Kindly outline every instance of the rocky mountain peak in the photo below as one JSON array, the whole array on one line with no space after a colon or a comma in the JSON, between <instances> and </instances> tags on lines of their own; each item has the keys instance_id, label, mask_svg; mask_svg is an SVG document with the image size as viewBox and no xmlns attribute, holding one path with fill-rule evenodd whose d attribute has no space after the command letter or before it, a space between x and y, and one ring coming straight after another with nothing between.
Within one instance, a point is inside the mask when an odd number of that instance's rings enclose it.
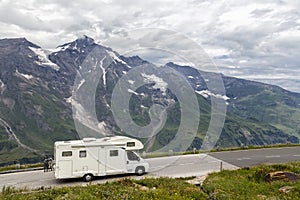
<instances>
[{"instance_id":1,"label":"rocky mountain peak","mask_svg":"<svg viewBox=\"0 0 300 200\"><path fill-rule=\"evenodd\" d=\"M78 44L79 43L88 44L89 45L94 44L94 39L86 35L82 35L84 36L80 37L76 40Z\"/></svg>"},{"instance_id":2,"label":"rocky mountain peak","mask_svg":"<svg viewBox=\"0 0 300 200\"><path fill-rule=\"evenodd\" d=\"M2 48L15 46L20 47L18 46L28 47L41 48L37 45L36 45L33 43L29 41L25 38L6 38L4 39L0 39L0 47L2 47Z\"/></svg>"},{"instance_id":3,"label":"rocky mountain peak","mask_svg":"<svg viewBox=\"0 0 300 200\"><path fill-rule=\"evenodd\" d=\"M85 35L82 35L84 36L78 38L74 41L61 45L57 47L57 51L63 51L67 49L81 51L81 50L91 46L95 45L94 39Z\"/></svg>"}]
</instances>

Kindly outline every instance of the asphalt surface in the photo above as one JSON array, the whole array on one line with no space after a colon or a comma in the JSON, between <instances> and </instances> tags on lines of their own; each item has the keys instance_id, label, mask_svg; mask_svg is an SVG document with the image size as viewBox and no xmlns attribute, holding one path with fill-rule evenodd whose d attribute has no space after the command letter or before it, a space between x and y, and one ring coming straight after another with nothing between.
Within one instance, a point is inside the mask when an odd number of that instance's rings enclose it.
<instances>
[{"instance_id":1,"label":"asphalt surface","mask_svg":"<svg viewBox=\"0 0 300 200\"><path fill-rule=\"evenodd\" d=\"M201 176L206 175L212 172L220 171L222 166L222 169L237 169L237 167L218 159L206 154L197 154L195 155L194 154L190 155L178 156L147 159L150 164L150 174L156 176L162 177L166 176L176 178L174 177L178 177Z\"/></svg>"},{"instance_id":2,"label":"asphalt surface","mask_svg":"<svg viewBox=\"0 0 300 200\"><path fill-rule=\"evenodd\" d=\"M97 178L92 182L93 184L102 183L128 177L139 179L146 177L162 177L160 176L169 177L176 177L197 176L206 175L211 172L220 170L221 162L222 162L222 169L233 169L237 168L234 166L221 161L208 155L202 154L196 154L194 155L178 156L155 158L147 159L150 165L150 172L143 176L127 175L100 177ZM11 186L17 188L39 188L56 187L76 185L84 185L88 184L79 179L56 180L53 172L48 172L44 173L41 169L37 171L31 171L7 174L0 174L0 190L2 190L3 186Z\"/></svg>"},{"instance_id":3,"label":"asphalt surface","mask_svg":"<svg viewBox=\"0 0 300 200\"><path fill-rule=\"evenodd\" d=\"M298 161L300 161L300 147L285 147L283 148L273 148L259 149L247 150L220 152L210 153L209 155L216 158L224 161L236 166L241 167L249 167L261 164L284 163Z\"/></svg>"},{"instance_id":4,"label":"asphalt surface","mask_svg":"<svg viewBox=\"0 0 300 200\"><path fill-rule=\"evenodd\" d=\"M126 175L103 177L99 177L91 183L93 184L104 183L108 181L111 181L128 177L139 179L146 177L176 177L199 176L207 175L209 173L219 171L222 165L222 169L236 169L240 167L250 167L255 165L273 163L282 163L296 161L300 161L300 147L286 147L284 148L274 148L266 149L246 150L236 151L218 152L206 154L196 154L190 155L155 158L147 159L150 165L150 172L143 176ZM55 180L53 172L48 172L44 173L41 169L35 171L31 171L15 173L0 174L0 190L2 190L3 186L12 186L18 188L37 188L58 187L76 185L84 185L88 184L79 179L59 180Z\"/></svg>"}]
</instances>

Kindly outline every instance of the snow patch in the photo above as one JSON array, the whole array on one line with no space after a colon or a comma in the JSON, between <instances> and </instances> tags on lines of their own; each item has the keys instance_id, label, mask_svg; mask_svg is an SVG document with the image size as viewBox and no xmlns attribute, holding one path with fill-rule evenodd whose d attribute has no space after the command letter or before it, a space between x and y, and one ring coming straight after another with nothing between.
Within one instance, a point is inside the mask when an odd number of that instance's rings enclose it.
<instances>
[{"instance_id":1,"label":"snow patch","mask_svg":"<svg viewBox=\"0 0 300 200\"><path fill-rule=\"evenodd\" d=\"M106 124L100 123L99 124L98 120L94 120L94 117L88 112L85 109L80 103L75 100L77 99L72 99L73 115L75 117L73 118L77 120L85 126L93 130L98 132L99 130L99 128L104 128L104 125Z\"/></svg>"},{"instance_id":2,"label":"snow patch","mask_svg":"<svg viewBox=\"0 0 300 200\"><path fill-rule=\"evenodd\" d=\"M128 81L130 84L134 84L135 81L132 80L128 80Z\"/></svg>"},{"instance_id":3,"label":"snow patch","mask_svg":"<svg viewBox=\"0 0 300 200\"><path fill-rule=\"evenodd\" d=\"M129 68L133 68L127 64L127 63L122 60L112 51L106 51L114 60L115 63L116 61L125 65Z\"/></svg>"},{"instance_id":4,"label":"snow patch","mask_svg":"<svg viewBox=\"0 0 300 200\"><path fill-rule=\"evenodd\" d=\"M3 93L6 89L6 87L3 81L0 79L0 94L4 94Z\"/></svg>"},{"instance_id":5,"label":"snow patch","mask_svg":"<svg viewBox=\"0 0 300 200\"><path fill-rule=\"evenodd\" d=\"M52 53L61 52L59 51L64 51L69 48L71 44L67 44L69 45L60 46L55 49L50 50L52 51Z\"/></svg>"},{"instance_id":6,"label":"snow patch","mask_svg":"<svg viewBox=\"0 0 300 200\"><path fill-rule=\"evenodd\" d=\"M128 92L136 95L140 95L138 93L130 89L128 89Z\"/></svg>"},{"instance_id":7,"label":"snow patch","mask_svg":"<svg viewBox=\"0 0 300 200\"><path fill-rule=\"evenodd\" d=\"M0 88L4 88L5 86L5 85L1 79L0 80Z\"/></svg>"},{"instance_id":8,"label":"snow patch","mask_svg":"<svg viewBox=\"0 0 300 200\"><path fill-rule=\"evenodd\" d=\"M19 72L17 68L15 73L18 77L19 76L26 78L28 80L32 79L34 77L32 75L24 74Z\"/></svg>"},{"instance_id":9,"label":"snow patch","mask_svg":"<svg viewBox=\"0 0 300 200\"><path fill-rule=\"evenodd\" d=\"M34 62L41 66L48 66L57 71L61 68L60 67L54 63L49 60L48 57L48 53L44 50L40 48L29 47L29 49L35 53L38 57L39 60Z\"/></svg>"},{"instance_id":10,"label":"snow patch","mask_svg":"<svg viewBox=\"0 0 300 200\"><path fill-rule=\"evenodd\" d=\"M211 92L208 90L203 90L201 91L194 91L197 93L201 95L206 98L208 98L210 96L215 96L213 97L224 99L225 101L231 99L225 95L215 94Z\"/></svg>"},{"instance_id":11,"label":"snow patch","mask_svg":"<svg viewBox=\"0 0 300 200\"><path fill-rule=\"evenodd\" d=\"M99 65L102 71L103 75L102 74L103 80L103 85L106 86L106 71L104 67L103 66L103 62L106 57L106 56L101 60ZM96 62L96 67L98 63L99 62Z\"/></svg>"},{"instance_id":12,"label":"snow patch","mask_svg":"<svg viewBox=\"0 0 300 200\"><path fill-rule=\"evenodd\" d=\"M104 131L106 127L106 123L103 121L99 123L98 124L98 128L103 131Z\"/></svg>"},{"instance_id":13,"label":"snow patch","mask_svg":"<svg viewBox=\"0 0 300 200\"><path fill-rule=\"evenodd\" d=\"M71 104L73 100L71 95L69 98L64 98L64 99L66 102Z\"/></svg>"},{"instance_id":14,"label":"snow patch","mask_svg":"<svg viewBox=\"0 0 300 200\"><path fill-rule=\"evenodd\" d=\"M82 79L79 84L77 88L77 90L85 83L85 79Z\"/></svg>"},{"instance_id":15,"label":"snow patch","mask_svg":"<svg viewBox=\"0 0 300 200\"><path fill-rule=\"evenodd\" d=\"M154 82L156 84L153 87L153 88L158 89L159 89L163 92L164 96L166 94L166 90L168 85L162 78L158 77L157 76L153 74L154 75L148 75L144 73L140 74L148 81L150 82Z\"/></svg>"}]
</instances>

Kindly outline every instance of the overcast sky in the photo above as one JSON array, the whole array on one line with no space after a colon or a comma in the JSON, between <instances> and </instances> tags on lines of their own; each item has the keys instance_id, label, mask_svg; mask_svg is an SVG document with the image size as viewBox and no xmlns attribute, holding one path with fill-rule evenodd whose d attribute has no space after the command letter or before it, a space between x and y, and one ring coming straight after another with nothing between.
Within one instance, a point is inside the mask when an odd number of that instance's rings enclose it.
<instances>
[{"instance_id":1,"label":"overcast sky","mask_svg":"<svg viewBox=\"0 0 300 200\"><path fill-rule=\"evenodd\" d=\"M135 0L94 0L84 1L74 0L70 1L64 0L18 0L14 1L0 0L0 38L15 37L25 37L29 40L45 48L53 48L64 43L71 41L84 34L88 35L102 43L114 36L119 36L131 30L141 28L160 28L177 32L189 38L199 44L215 62L221 72L227 75L261 81L279 85L292 91L300 92L300 5L300 1L294 0L223 0L207 0L153 0L149 1Z\"/></svg>"}]
</instances>

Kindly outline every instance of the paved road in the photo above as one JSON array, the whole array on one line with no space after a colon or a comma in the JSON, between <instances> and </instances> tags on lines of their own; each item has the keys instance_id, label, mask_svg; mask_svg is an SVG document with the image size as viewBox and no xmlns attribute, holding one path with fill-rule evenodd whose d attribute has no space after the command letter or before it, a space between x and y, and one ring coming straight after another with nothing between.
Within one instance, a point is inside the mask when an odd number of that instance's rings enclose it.
<instances>
[{"instance_id":1,"label":"paved road","mask_svg":"<svg viewBox=\"0 0 300 200\"><path fill-rule=\"evenodd\" d=\"M160 176L177 177L200 176L206 175L212 172L220 171L221 163L222 161L222 169L237 169L238 167L227 163L211 156L206 154L194 154L192 155L178 156L147 159L150 164L150 175Z\"/></svg>"},{"instance_id":2,"label":"paved road","mask_svg":"<svg viewBox=\"0 0 300 200\"><path fill-rule=\"evenodd\" d=\"M300 147L285 147L283 148L278 148L260 149L248 150L234 151L222 152L210 153L209 155L239 167L248 167L264 163L283 163L296 161L300 161Z\"/></svg>"},{"instance_id":3,"label":"paved road","mask_svg":"<svg viewBox=\"0 0 300 200\"><path fill-rule=\"evenodd\" d=\"M173 177L196 176L206 175L211 172L220 170L221 161L208 155L202 154L197 154L195 155L177 156L147 159L150 165L150 172L144 176L155 177L164 176ZM73 185L85 185L87 184L80 179L72 179L63 181L59 181L54 178L53 172L49 172L45 173L40 170L38 171L23 172L19 173L5 174L0 175L0 190L2 190L3 186L12 186L18 188L25 188L23 187L32 188L47 187ZM93 181L93 184L106 182L126 177L128 176L122 176L100 177ZM235 169L236 167L227 163L222 162L223 169ZM137 179L145 177L143 176L130 176Z\"/></svg>"},{"instance_id":4,"label":"paved road","mask_svg":"<svg viewBox=\"0 0 300 200\"><path fill-rule=\"evenodd\" d=\"M150 172L146 175L141 177L135 176L129 176L136 179L148 176L152 176L156 177L161 176L175 177L192 176L197 176L206 175L211 172L220 170L221 161L223 169L235 169L239 167L247 167L264 163L278 163L296 161L300 161L300 147L289 147L285 148L279 148L265 149L221 152L211 153L208 155L202 154L167 157L147 159L150 164ZM0 175L0 189L1 191L3 186L13 186L19 188L27 187L27 188L50 187L56 186L57 187L69 185L87 185L80 179L74 179L63 181L59 181L54 178L54 174L51 172L45 173L42 171L32 171L28 172L25 172ZM126 177L128 176L113 176L111 177L101 177L92 182L93 184L106 182Z\"/></svg>"}]
</instances>

